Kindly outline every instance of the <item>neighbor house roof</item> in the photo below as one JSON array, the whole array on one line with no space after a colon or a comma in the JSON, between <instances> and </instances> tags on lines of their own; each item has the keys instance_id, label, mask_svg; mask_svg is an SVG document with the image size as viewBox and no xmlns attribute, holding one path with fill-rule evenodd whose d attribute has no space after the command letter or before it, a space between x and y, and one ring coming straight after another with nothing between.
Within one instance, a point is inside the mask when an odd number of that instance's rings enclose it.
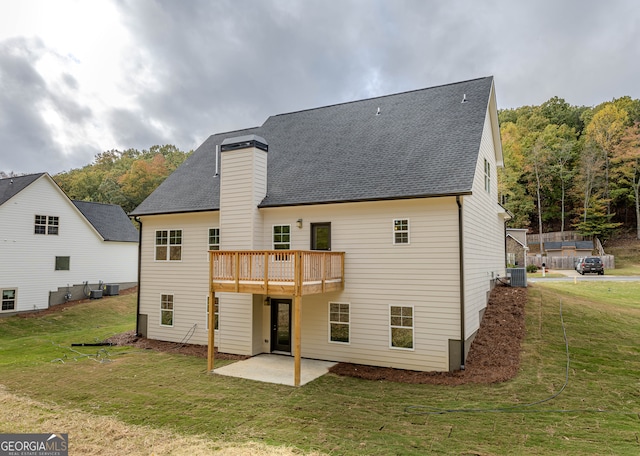
<instances>
[{"instance_id":1,"label":"neighbor house roof","mask_svg":"<svg viewBox=\"0 0 640 456\"><path fill-rule=\"evenodd\" d=\"M0 206L23 190L39 178L46 173L39 173L37 174L24 175L22 176L4 178L0 179Z\"/></svg>"},{"instance_id":2,"label":"neighbor house roof","mask_svg":"<svg viewBox=\"0 0 640 456\"><path fill-rule=\"evenodd\" d=\"M577 250L593 250L594 246L592 241L563 241L561 242L545 242L544 245L545 250L560 250L564 248L574 248Z\"/></svg>"},{"instance_id":3,"label":"neighbor house roof","mask_svg":"<svg viewBox=\"0 0 640 456\"><path fill-rule=\"evenodd\" d=\"M469 194L472 187L487 110L493 94L493 77L487 77L473 80L269 117L261 127L212 135L130 215L141 215L219 210L219 176L215 175L217 170L216 150L225 139L257 134L268 142L267 169L267 194L259 207L266 207Z\"/></svg>"},{"instance_id":4,"label":"neighbor house roof","mask_svg":"<svg viewBox=\"0 0 640 456\"><path fill-rule=\"evenodd\" d=\"M138 232L120 205L115 205L73 200L72 202L91 224L100 234L105 241L138 242L139 239Z\"/></svg>"}]
</instances>

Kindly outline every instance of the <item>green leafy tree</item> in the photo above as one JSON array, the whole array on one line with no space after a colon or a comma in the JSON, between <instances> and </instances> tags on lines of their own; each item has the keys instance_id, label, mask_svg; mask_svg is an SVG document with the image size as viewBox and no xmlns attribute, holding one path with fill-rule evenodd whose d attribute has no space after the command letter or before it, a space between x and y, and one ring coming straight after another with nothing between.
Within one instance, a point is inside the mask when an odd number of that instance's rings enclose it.
<instances>
[{"instance_id":1,"label":"green leafy tree","mask_svg":"<svg viewBox=\"0 0 640 456\"><path fill-rule=\"evenodd\" d=\"M623 192L628 195L634 204L636 220L636 233L637 239L640 239L640 122L636 122L633 126L627 127L621 141L615 146L612 160L613 168L612 173L620 189L626 188L631 191Z\"/></svg>"}]
</instances>

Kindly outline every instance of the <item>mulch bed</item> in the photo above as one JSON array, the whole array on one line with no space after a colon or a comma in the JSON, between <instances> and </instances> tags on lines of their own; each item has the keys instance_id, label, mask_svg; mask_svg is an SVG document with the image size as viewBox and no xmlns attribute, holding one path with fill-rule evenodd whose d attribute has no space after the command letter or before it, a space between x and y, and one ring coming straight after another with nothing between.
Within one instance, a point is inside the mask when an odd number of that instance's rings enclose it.
<instances>
[{"instance_id":1,"label":"mulch bed","mask_svg":"<svg viewBox=\"0 0 640 456\"><path fill-rule=\"evenodd\" d=\"M504 286L497 286L491 293L489 302L479 331L470 349L464 371L448 372L422 372L380 367L367 366L348 363L339 363L329 370L334 374L378 381L383 380L397 382L420 384L458 385L471 383L486 384L506 381L516 376L519 368L521 343L525 334L524 310L527 300L527 289ZM106 342L116 345L128 345L143 349L149 349L207 358L207 347L202 345L182 344L148 339L136 336L134 330L108 338ZM236 360L246 359L250 357L220 353L216 349L215 359Z\"/></svg>"}]
</instances>

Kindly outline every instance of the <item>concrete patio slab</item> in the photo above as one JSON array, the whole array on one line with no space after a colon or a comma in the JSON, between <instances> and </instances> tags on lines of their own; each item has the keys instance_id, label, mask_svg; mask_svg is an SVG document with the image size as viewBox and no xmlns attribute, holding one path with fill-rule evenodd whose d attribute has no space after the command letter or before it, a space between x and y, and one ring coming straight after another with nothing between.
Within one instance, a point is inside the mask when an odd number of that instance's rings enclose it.
<instances>
[{"instance_id":1,"label":"concrete patio slab","mask_svg":"<svg viewBox=\"0 0 640 456\"><path fill-rule=\"evenodd\" d=\"M248 379L265 382L294 386L294 358L291 356L271 354L261 354L248 359L236 362L213 370L215 374ZM332 362L315 360L302 358L301 361L301 373L300 384L301 386L327 373L329 368L338 363Z\"/></svg>"}]
</instances>

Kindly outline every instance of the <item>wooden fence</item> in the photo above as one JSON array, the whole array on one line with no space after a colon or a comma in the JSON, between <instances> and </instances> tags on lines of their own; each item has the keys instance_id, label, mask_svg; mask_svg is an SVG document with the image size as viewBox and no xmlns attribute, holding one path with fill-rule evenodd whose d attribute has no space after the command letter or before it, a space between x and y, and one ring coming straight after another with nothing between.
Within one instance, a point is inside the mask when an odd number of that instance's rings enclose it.
<instances>
[{"instance_id":1,"label":"wooden fence","mask_svg":"<svg viewBox=\"0 0 640 456\"><path fill-rule=\"evenodd\" d=\"M563 256L551 257L534 255L536 256L527 256L527 265L533 264L541 268L544 262L547 268L552 269L562 270L575 269L575 266L579 257L569 256ZM603 263L604 269L615 269L615 259L614 255L599 255Z\"/></svg>"}]
</instances>

